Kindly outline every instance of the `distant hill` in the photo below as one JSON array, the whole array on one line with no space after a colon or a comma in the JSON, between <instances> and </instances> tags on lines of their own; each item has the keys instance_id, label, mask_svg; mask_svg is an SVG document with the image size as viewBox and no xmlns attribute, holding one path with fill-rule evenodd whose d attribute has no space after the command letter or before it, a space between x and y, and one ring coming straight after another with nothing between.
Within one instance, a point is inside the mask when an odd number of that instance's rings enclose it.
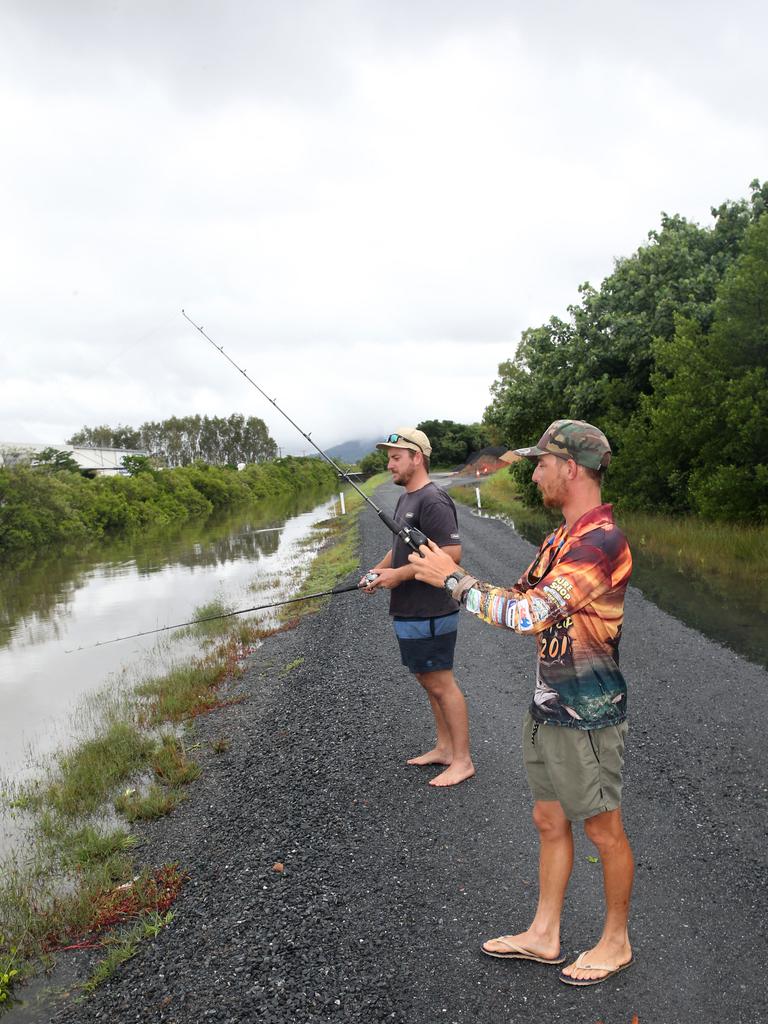
<instances>
[{"instance_id":1,"label":"distant hill","mask_svg":"<svg viewBox=\"0 0 768 1024\"><path fill-rule=\"evenodd\" d=\"M365 455L372 451L375 447L376 443L382 439L379 436L370 440L352 440L344 442L326 450L326 453L336 460L348 463L356 463Z\"/></svg>"}]
</instances>

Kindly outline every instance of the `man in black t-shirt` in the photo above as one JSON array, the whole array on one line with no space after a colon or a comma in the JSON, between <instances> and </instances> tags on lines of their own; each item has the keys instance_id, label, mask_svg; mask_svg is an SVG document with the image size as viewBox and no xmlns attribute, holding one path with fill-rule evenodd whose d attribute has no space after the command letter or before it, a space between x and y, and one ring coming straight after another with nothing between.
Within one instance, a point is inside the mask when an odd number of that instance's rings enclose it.
<instances>
[{"instance_id":1,"label":"man in black t-shirt","mask_svg":"<svg viewBox=\"0 0 768 1024\"><path fill-rule=\"evenodd\" d=\"M414 765L446 765L446 769L430 781L430 785L441 787L456 785L475 774L470 754L466 703L453 674L453 659L458 623L458 604L449 595L415 579L415 568L407 561L411 549L396 536L392 548L370 571L379 576L364 588L370 594L381 588L390 590L390 609L403 663L415 676L427 692L436 724L437 738L434 749L407 761ZM406 488L394 511L394 519L419 529L449 554L458 565L461 554L456 509L446 492L431 482L428 475L431 446L426 434L412 427L401 427L376 446L388 453L388 467L394 483Z\"/></svg>"}]
</instances>

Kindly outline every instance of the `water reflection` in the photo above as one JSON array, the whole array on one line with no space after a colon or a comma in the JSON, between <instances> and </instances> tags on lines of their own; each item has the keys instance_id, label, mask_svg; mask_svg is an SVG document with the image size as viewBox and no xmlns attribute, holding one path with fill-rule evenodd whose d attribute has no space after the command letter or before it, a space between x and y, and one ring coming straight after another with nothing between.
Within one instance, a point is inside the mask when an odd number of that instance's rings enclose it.
<instances>
[{"instance_id":1,"label":"water reflection","mask_svg":"<svg viewBox=\"0 0 768 1024\"><path fill-rule=\"evenodd\" d=\"M311 493L301 498L288 499L251 510L213 516L204 522L159 528L126 538L31 557L0 569L0 648L13 641L19 623L24 620L23 629L34 631L68 609L75 592L88 584L96 568L101 577L124 576L127 570L141 576L166 571L168 567L212 567L243 559L254 560L277 551L281 530L285 520L320 502L324 495Z\"/></svg>"},{"instance_id":2,"label":"water reflection","mask_svg":"<svg viewBox=\"0 0 768 1024\"><path fill-rule=\"evenodd\" d=\"M301 500L262 507L117 542L86 552L72 552L33 559L6 569L0 578L0 773L18 774L31 745L39 754L57 748L70 734L66 718L80 697L101 687L109 679L132 683L150 670L159 672L195 648L195 640L175 640L167 633L94 648L96 643L194 618L196 608L217 601L234 608L258 605L290 595L312 558L316 545L306 543L312 524L328 516L331 501L319 502L319 495L305 494Z\"/></svg>"}]
</instances>

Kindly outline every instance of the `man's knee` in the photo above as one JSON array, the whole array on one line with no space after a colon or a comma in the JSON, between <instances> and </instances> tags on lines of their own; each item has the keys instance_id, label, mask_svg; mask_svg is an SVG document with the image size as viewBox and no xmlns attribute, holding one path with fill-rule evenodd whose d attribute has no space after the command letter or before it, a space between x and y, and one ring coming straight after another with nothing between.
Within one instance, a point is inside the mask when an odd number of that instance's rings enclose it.
<instances>
[{"instance_id":1,"label":"man's knee","mask_svg":"<svg viewBox=\"0 0 768 1024\"><path fill-rule=\"evenodd\" d=\"M552 840L564 837L571 833L571 824L558 801L536 801L532 813L534 825L542 838Z\"/></svg>"},{"instance_id":2,"label":"man's knee","mask_svg":"<svg viewBox=\"0 0 768 1024\"><path fill-rule=\"evenodd\" d=\"M584 821L584 828L586 836L601 852L608 853L627 842L623 826L620 809L617 809L599 814Z\"/></svg>"},{"instance_id":3,"label":"man's knee","mask_svg":"<svg viewBox=\"0 0 768 1024\"><path fill-rule=\"evenodd\" d=\"M416 677L421 685L432 695L438 698L457 684L451 670L440 670L427 673L416 673Z\"/></svg>"}]
</instances>

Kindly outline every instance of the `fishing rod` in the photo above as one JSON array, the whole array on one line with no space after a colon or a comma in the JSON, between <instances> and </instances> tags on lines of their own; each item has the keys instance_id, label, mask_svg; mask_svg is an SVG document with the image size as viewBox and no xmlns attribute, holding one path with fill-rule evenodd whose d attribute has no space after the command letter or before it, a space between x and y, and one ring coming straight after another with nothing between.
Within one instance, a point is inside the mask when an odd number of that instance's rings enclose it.
<instances>
[{"instance_id":1,"label":"fishing rod","mask_svg":"<svg viewBox=\"0 0 768 1024\"><path fill-rule=\"evenodd\" d=\"M418 547L427 543L427 536L417 529L406 524L400 524L374 503L339 465L316 444L309 433L305 433L298 425L248 374L245 369L240 366L204 331L203 327L194 322L182 308L181 312L184 317L211 345L215 349L265 398L269 401L282 416L288 421L338 474L343 479L349 483L354 489L373 510L392 533L397 536L416 553L421 554Z\"/></svg>"},{"instance_id":2,"label":"fishing rod","mask_svg":"<svg viewBox=\"0 0 768 1024\"><path fill-rule=\"evenodd\" d=\"M262 605L204 617L176 624L169 625L107 640L65 651L66 654L99 647L118 642L171 630L228 618L235 616L308 600L349 592L360 589L362 584L358 583L353 585L338 587L329 590ZM369 573L363 578L369 583L375 579L377 574Z\"/></svg>"}]
</instances>

